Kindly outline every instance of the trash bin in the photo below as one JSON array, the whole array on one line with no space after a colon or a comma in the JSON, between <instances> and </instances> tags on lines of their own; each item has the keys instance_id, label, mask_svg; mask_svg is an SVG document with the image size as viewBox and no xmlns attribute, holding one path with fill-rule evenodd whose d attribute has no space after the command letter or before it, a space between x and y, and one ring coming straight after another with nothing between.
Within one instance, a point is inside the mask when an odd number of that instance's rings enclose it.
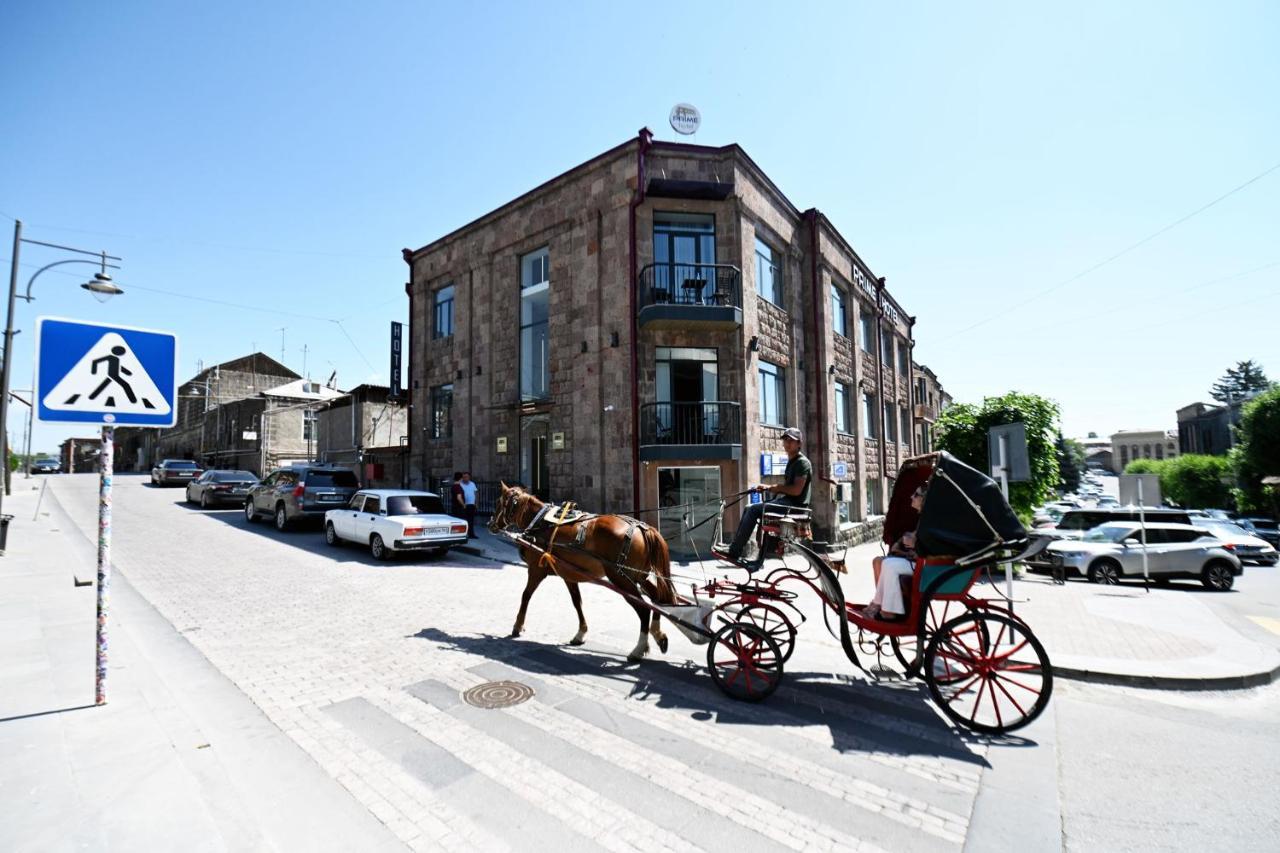
<instances>
[{"instance_id":1,"label":"trash bin","mask_svg":"<svg viewBox=\"0 0 1280 853\"><path fill-rule=\"evenodd\" d=\"M7 538L10 521L14 518L14 515L0 515L0 554L3 554L7 546Z\"/></svg>"}]
</instances>

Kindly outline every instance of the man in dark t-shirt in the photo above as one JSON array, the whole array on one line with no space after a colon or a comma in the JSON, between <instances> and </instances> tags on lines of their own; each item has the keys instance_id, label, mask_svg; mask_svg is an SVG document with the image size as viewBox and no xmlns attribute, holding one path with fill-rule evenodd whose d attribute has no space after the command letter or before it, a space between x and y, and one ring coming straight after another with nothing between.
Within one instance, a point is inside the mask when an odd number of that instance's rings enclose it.
<instances>
[{"instance_id":1,"label":"man in dark t-shirt","mask_svg":"<svg viewBox=\"0 0 1280 853\"><path fill-rule=\"evenodd\" d=\"M769 501L751 505L744 512L733 541L724 554L731 562L740 563L742 553L767 507L771 511L786 511L793 508L809 508L811 504L812 480L813 469L810 461L801 451L802 433L795 427L784 430L781 443L788 456L783 485L768 487L760 484L752 487L752 492L773 492L776 496ZM757 560L749 569L758 568L761 561Z\"/></svg>"}]
</instances>

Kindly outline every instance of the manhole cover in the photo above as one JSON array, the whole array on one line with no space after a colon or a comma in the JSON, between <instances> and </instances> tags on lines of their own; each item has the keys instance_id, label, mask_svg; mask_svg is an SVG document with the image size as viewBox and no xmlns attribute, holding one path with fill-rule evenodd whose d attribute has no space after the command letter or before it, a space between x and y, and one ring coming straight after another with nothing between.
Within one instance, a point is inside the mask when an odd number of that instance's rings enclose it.
<instances>
[{"instance_id":1,"label":"manhole cover","mask_svg":"<svg viewBox=\"0 0 1280 853\"><path fill-rule=\"evenodd\" d=\"M475 707L489 709L503 708L519 704L533 697L534 693L532 687L513 681L498 681L478 685L465 691L462 696L465 702Z\"/></svg>"}]
</instances>

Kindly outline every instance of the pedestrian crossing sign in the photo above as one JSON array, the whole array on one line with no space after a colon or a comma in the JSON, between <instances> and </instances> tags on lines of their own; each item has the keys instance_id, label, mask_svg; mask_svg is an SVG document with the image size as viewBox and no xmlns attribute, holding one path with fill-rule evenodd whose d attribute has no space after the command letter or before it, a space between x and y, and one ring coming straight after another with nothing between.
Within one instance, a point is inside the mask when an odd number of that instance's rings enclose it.
<instances>
[{"instance_id":1,"label":"pedestrian crossing sign","mask_svg":"<svg viewBox=\"0 0 1280 853\"><path fill-rule=\"evenodd\" d=\"M37 320L36 347L36 418L42 422L67 422L138 426L171 427L176 424L177 337L171 333L42 316Z\"/></svg>"}]
</instances>

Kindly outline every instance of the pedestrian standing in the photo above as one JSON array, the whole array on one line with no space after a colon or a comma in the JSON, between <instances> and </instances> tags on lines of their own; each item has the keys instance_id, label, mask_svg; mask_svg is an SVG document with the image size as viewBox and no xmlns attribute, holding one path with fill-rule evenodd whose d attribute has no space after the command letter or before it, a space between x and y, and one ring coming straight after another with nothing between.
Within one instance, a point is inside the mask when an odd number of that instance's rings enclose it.
<instances>
[{"instance_id":1,"label":"pedestrian standing","mask_svg":"<svg viewBox=\"0 0 1280 853\"><path fill-rule=\"evenodd\" d=\"M463 493L464 517L468 525L468 539L478 538L475 532L475 521L477 510L477 504L478 486L471 479L470 471L462 471L460 486Z\"/></svg>"},{"instance_id":2,"label":"pedestrian standing","mask_svg":"<svg viewBox=\"0 0 1280 853\"><path fill-rule=\"evenodd\" d=\"M453 474L453 482L450 488L449 510L449 514L458 518L465 518L465 506L464 493L461 486L461 482L462 472L456 470Z\"/></svg>"}]
</instances>

